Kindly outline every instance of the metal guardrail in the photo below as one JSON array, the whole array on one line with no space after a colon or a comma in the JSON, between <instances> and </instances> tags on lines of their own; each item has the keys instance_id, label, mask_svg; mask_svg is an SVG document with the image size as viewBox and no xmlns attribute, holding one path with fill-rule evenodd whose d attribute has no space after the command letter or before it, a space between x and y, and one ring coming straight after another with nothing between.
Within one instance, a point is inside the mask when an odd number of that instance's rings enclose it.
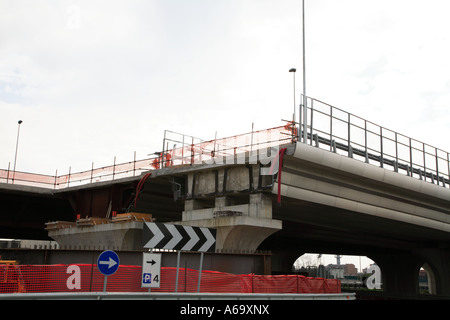
<instances>
[{"instance_id":1,"label":"metal guardrail","mask_svg":"<svg viewBox=\"0 0 450 320\"><path fill-rule=\"evenodd\" d=\"M73 293L26 293L0 294L0 300L355 300L355 293L323 294L244 294L222 293L155 293L149 292L133 293L111 292L91 292L83 293L75 292Z\"/></svg>"},{"instance_id":2,"label":"metal guardrail","mask_svg":"<svg viewBox=\"0 0 450 320\"><path fill-rule=\"evenodd\" d=\"M374 123L316 99L307 97L307 134L300 132L300 141L324 149L369 163L422 180L445 187L450 189L450 153L378 125ZM300 119L304 119L304 115L300 114Z\"/></svg>"},{"instance_id":3,"label":"metal guardrail","mask_svg":"<svg viewBox=\"0 0 450 320\"><path fill-rule=\"evenodd\" d=\"M268 148L275 147L297 141L296 132L294 136L295 127L290 126L291 121L287 121L286 125L268 129L260 130L224 138L216 138L212 140L206 141L190 136L167 130L164 132L162 159L165 159L161 163L162 167L177 165L189 165L209 163L220 161L221 163L227 159L247 153L257 156L259 152Z\"/></svg>"},{"instance_id":4,"label":"metal guardrail","mask_svg":"<svg viewBox=\"0 0 450 320\"><path fill-rule=\"evenodd\" d=\"M113 165L94 169L94 162L90 170L72 173L69 166L69 174L59 176L57 170L54 176L17 171L0 169L0 182L58 190L69 187L104 181L109 181L121 178L137 176L151 170L178 165L190 165L202 163L215 158L232 156L238 153L248 152L292 142L295 137L287 125L219 139L207 141L166 130L164 136L162 152L157 152L150 158L136 161L136 153L134 153L134 160L129 162L117 164L115 156ZM174 146L169 148L169 143Z\"/></svg>"},{"instance_id":5,"label":"metal guardrail","mask_svg":"<svg viewBox=\"0 0 450 320\"><path fill-rule=\"evenodd\" d=\"M93 162L91 170L76 172L71 172L71 167L69 167L69 173L64 175L58 175L57 171L52 175L38 174L34 173L15 171L0 169L0 181L9 184L15 184L23 186L27 186L38 187L56 190L74 186L103 181L109 181L122 178L138 176L142 173L154 169L153 164L160 160L156 157L136 161L136 157L133 161L116 164L116 159L114 156L114 164L110 166L95 168Z\"/></svg>"}]
</instances>

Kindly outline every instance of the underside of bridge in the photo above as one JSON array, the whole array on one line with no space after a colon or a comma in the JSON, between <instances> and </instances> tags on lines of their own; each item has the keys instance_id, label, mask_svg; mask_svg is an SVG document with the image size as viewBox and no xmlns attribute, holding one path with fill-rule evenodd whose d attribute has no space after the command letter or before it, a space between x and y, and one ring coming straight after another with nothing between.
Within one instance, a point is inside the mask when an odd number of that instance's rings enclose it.
<instances>
[{"instance_id":1,"label":"underside of bridge","mask_svg":"<svg viewBox=\"0 0 450 320\"><path fill-rule=\"evenodd\" d=\"M432 293L444 296L450 296L449 287L450 253L448 235L442 232L399 222L393 222L386 219L371 217L360 218L358 213L335 208L282 197L281 207L277 206L275 196L273 210L275 219L283 218L283 229L272 235L262 242L258 250L269 250L273 253L272 264L272 272L282 274L290 272L296 259L305 253L340 254L344 255L367 256L380 266L383 277L383 291L394 295L414 297L419 291L418 278L420 268L426 266L428 274L434 278L440 278L434 284Z\"/></svg>"},{"instance_id":2,"label":"underside of bridge","mask_svg":"<svg viewBox=\"0 0 450 320\"><path fill-rule=\"evenodd\" d=\"M0 238L21 239L48 240L49 238L45 229L45 223L54 220L71 220L75 219L74 211L69 202L65 199L53 196L48 190L43 190L32 188L27 188L11 185L7 185L0 189Z\"/></svg>"}]
</instances>

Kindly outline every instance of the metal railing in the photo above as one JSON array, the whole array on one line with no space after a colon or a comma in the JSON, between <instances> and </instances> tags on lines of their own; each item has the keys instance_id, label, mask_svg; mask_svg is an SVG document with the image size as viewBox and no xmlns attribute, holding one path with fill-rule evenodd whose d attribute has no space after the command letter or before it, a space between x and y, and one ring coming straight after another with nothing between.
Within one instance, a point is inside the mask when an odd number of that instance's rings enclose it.
<instances>
[{"instance_id":1,"label":"metal railing","mask_svg":"<svg viewBox=\"0 0 450 320\"><path fill-rule=\"evenodd\" d=\"M46 175L15 171L0 169L0 182L57 189L101 181L108 181L138 175L144 172L165 167L201 164L224 160L243 154L255 155L261 150L299 141L372 164L435 184L450 188L450 153L381 126L316 99L307 97L307 132L295 129L298 124L288 120L286 125L208 141L167 130L164 132L163 151L148 159L136 160L136 152L133 161L117 164L115 157L113 165L94 169L93 163L90 170L72 173L70 167L67 175ZM300 107L300 120L303 115Z\"/></svg>"},{"instance_id":2,"label":"metal railing","mask_svg":"<svg viewBox=\"0 0 450 320\"><path fill-rule=\"evenodd\" d=\"M166 130L164 134L162 158L162 167L177 165L189 165L209 163L220 161L226 161L226 159L234 159L235 156L247 153L251 156L257 156L260 151L270 148L297 141L297 136L294 132L290 122L286 121L287 125L242 134L229 137L210 140L206 141L190 136Z\"/></svg>"},{"instance_id":3,"label":"metal railing","mask_svg":"<svg viewBox=\"0 0 450 320\"><path fill-rule=\"evenodd\" d=\"M117 179L136 176L144 172L154 169L157 164L160 160L156 157L140 160L136 160L136 153L134 153L134 160L129 162L121 163L116 163L115 156L113 165L98 168L94 168L93 162L90 170L75 172L71 172L71 167L69 167L69 174L59 175L57 171L52 175L37 174L33 173L16 171L0 169L0 182L10 184L14 184L52 189L59 189L91 183L115 180Z\"/></svg>"},{"instance_id":4,"label":"metal railing","mask_svg":"<svg viewBox=\"0 0 450 320\"><path fill-rule=\"evenodd\" d=\"M171 166L194 165L229 157L238 154L255 151L296 141L296 137L287 123L287 125L234 136L206 141L200 139L166 130L164 136L162 152L156 152L153 157L142 160L136 160L136 151L134 155L134 160L129 162L117 164L114 156L114 164L110 166L95 168L93 162L90 170L79 172L71 172L71 166L68 174L58 175L57 170L54 175L47 175L16 171L0 169L0 183L24 185L58 190L64 188L98 182L109 181L121 178L132 177L148 171ZM173 148L169 149L169 144L173 144Z\"/></svg>"},{"instance_id":5,"label":"metal railing","mask_svg":"<svg viewBox=\"0 0 450 320\"><path fill-rule=\"evenodd\" d=\"M381 126L316 99L307 97L307 112L306 117L308 121L306 139L302 138L302 142L311 144L321 148L369 163L374 164L386 169L397 172L445 187L450 187L450 157L448 152ZM300 131L300 137L305 136Z\"/></svg>"},{"instance_id":6,"label":"metal railing","mask_svg":"<svg viewBox=\"0 0 450 320\"><path fill-rule=\"evenodd\" d=\"M268 293L252 294L213 293L165 293L141 292L137 293L133 292L77 292L65 293L58 292L54 293L26 293L0 294L0 300L189 300L250 300L327 300L356 300L356 293L319 294L272 294Z\"/></svg>"}]
</instances>

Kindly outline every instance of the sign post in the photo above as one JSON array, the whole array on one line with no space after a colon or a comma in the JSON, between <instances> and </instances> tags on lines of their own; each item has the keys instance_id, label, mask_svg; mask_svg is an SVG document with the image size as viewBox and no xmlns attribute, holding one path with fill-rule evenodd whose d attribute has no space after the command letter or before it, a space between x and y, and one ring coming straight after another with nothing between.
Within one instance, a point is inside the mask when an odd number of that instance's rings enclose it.
<instances>
[{"instance_id":1,"label":"sign post","mask_svg":"<svg viewBox=\"0 0 450 320\"><path fill-rule=\"evenodd\" d=\"M101 253L97 261L97 266L99 270L104 276L104 283L103 292L106 292L107 282L107 278L108 276L113 274L118 270L120 263L118 255L113 251L108 250Z\"/></svg>"},{"instance_id":2,"label":"sign post","mask_svg":"<svg viewBox=\"0 0 450 320\"><path fill-rule=\"evenodd\" d=\"M199 269L198 282L197 292L199 293L200 291L201 277L202 273L203 263L204 252L201 252L200 263Z\"/></svg>"}]
</instances>

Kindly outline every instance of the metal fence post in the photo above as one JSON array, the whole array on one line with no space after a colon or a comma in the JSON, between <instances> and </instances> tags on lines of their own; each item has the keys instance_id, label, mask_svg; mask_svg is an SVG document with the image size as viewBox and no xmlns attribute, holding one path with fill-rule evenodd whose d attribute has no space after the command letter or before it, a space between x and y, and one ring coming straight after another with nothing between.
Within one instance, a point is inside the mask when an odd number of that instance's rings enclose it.
<instances>
[{"instance_id":1,"label":"metal fence post","mask_svg":"<svg viewBox=\"0 0 450 320\"><path fill-rule=\"evenodd\" d=\"M413 139L409 138L409 143L410 159L410 169L408 171L408 176L414 177L413 176L413 168L412 151L412 140Z\"/></svg>"},{"instance_id":2,"label":"metal fence post","mask_svg":"<svg viewBox=\"0 0 450 320\"><path fill-rule=\"evenodd\" d=\"M438 156L438 151L436 147L435 148L435 153L436 167L437 183L438 186L439 184L439 172L438 159L439 161Z\"/></svg>"},{"instance_id":3,"label":"metal fence post","mask_svg":"<svg viewBox=\"0 0 450 320\"><path fill-rule=\"evenodd\" d=\"M56 168L55 174L54 185L54 189L56 189L57 179L57 175L58 171Z\"/></svg>"},{"instance_id":4,"label":"metal fence post","mask_svg":"<svg viewBox=\"0 0 450 320\"><path fill-rule=\"evenodd\" d=\"M396 172L398 172L398 145L397 132L395 132L395 144L396 160L394 170Z\"/></svg>"},{"instance_id":5,"label":"metal fence post","mask_svg":"<svg viewBox=\"0 0 450 320\"><path fill-rule=\"evenodd\" d=\"M348 121L347 126L347 130L348 138L347 136L348 152L348 157L353 158L353 154L351 146L351 141L350 137L351 133L351 115L350 113L346 113L348 114L347 121Z\"/></svg>"},{"instance_id":6,"label":"metal fence post","mask_svg":"<svg viewBox=\"0 0 450 320\"><path fill-rule=\"evenodd\" d=\"M364 130L365 136L365 162L368 163L369 163L368 150L367 142L368 144L367 137L367 120L364 120L364 124L365 126Z\"/></svg>"},{"instance_id":7,"label":"metal fence post","mask_svg":"<svg viewBox=\"0 0 450 320\"><path fill-rule=\"evenodd\" d=\"M202 274L203 260L204 254L205 253L201 252L200 261L199 271L198 282L197 292L199 293L200 291L201 278Z\"/></svg>"},{"instance_id":8,"label":"metal fence post","mask_svg":"<svg viewBox=\"0 0 450 320\"><path fill-rule=\"evenodd\" d=\"M10 166L10 162L8 163L7 178L6 183L8 183L9 178Z\"/></svg>"},{"instance_id":9,"label":"metal fence post","mask_svg":"<svg viewBox=\"0 0 450 320\"><path fill-rule=\"evenodd\" d=\"M67 182L67 187L69 187L70 178L71 172L71 167L69 167L69 172Z\"/></svg>"},{"instance_id":10,"label":"metal fence post","mask_svg":"<svg viewBox=\"0 0 450 320\"><path fill-rule=\"evenodd\" d=\"M136 151L134 151L134 155L133 170L133 177L135 176L136 166Z\"/></svg>"},{"instance_id":11,"label":"metal fence post","mask_svg":"<svg viewBox=\"0 0 450 320\"><path fill-rule=\"evenodd\" d=\"M115 172L116 160L116 156L114 156L113 172L112 176L112 180L114 180Z\"/></svg>"},{"instance_id":12,"label":"metal fence post","mask_svg":"<svg viewBox=\"0 0 450 320\"><path fill-rule=\"evenodd\" d=\"M383 164L384 159L383 148L383 131L381 126L380 128L380 167L383 168L384 166L384 162Z\"/></svg>"},{"instance_id":13,"label":"metal fence post","mask_svg":"<svg viewBox=\"0 0 450 320\"><path fill-rule=\"evenodd\" d=\"M178 292L178 287L179 273L180 257L180 255L181 251L178 251L177 254L177 260L176 277L175 288L175 292Z\"/></svg>"}]
</instances>

